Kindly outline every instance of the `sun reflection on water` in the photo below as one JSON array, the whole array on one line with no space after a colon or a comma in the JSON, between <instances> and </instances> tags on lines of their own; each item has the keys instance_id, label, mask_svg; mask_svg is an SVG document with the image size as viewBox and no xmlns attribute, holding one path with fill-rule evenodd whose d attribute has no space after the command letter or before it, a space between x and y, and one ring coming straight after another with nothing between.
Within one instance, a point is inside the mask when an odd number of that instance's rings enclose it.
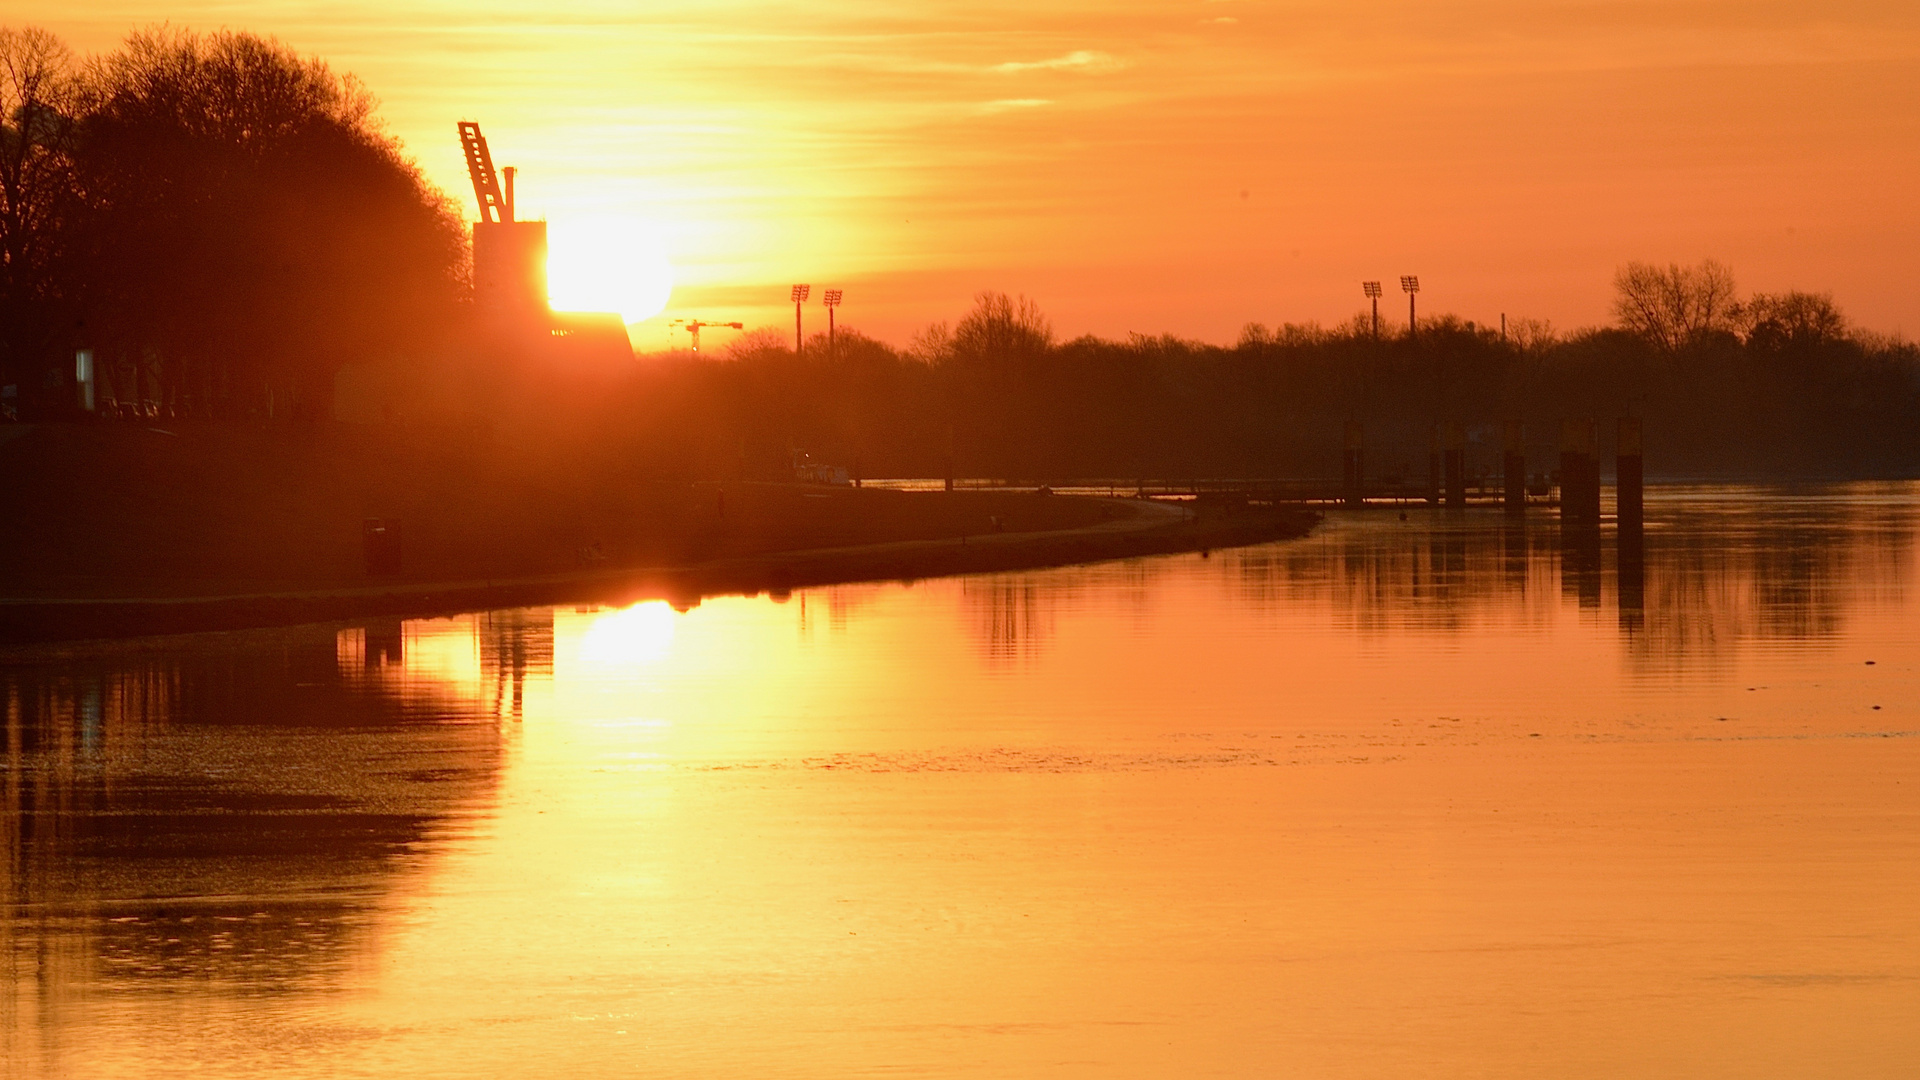
<instances>
[{"instance_id":1,"label":"sun reflection on water","mask_svg":"<svg viewBox=\"0 0 1920 1080\"><path fill-rule=\"evenodd\" d=\"M654 664L665 658L672 649L676 628L676 614L666 601L649 601L598 615L582 634L578 650L578 658L592 666L624 666Z\"/></svg>"}]
</instances>

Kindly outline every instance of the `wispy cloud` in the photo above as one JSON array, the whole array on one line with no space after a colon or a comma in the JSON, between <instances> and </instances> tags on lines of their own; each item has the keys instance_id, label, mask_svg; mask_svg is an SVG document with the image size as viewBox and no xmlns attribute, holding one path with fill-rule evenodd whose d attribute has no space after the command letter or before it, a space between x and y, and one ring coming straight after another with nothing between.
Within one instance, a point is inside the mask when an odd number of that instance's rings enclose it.
<instances>
[{"instance_id":1,"label":"wispy cloud","mask_svg":"<svg viewBox=\"0 0 1920 1080\"><path fill-rule=\"evenodd\" d=\"M1009 61L994 66L993 70L1010 74L1032 71L1045 70L1074 71L1089 74L1098 74L1117 70L1125 66L1118 58L1106 53L1087 50L1076 50L1063 55L1038 61Z\"/></svg>"},{"instance_id":2,"label":"wispy cloud","mask_svg":"<svg viewBox=\"0 0 1920 1080\"><path fill-rule=\"evenodd\" d=\"M997 113L1043 107L1054 104L1053 100L1038 98L1021 98L1017 99L1002 99L982 103L978 108L981 113Z\"/></svg>"}]
</instances>

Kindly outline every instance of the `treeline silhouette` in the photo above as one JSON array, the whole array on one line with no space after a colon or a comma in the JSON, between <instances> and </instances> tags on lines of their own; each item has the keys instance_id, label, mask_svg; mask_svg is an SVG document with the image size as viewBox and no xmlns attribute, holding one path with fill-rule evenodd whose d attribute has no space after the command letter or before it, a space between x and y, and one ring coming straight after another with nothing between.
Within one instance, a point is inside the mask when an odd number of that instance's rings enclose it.
<instances>
[{"instance_id":1,"label":"treeline silhouette","mask_svg":"<svg viewBox=\"0 0 1920 1080\"><path fill-rule=\"evenodd\" d=\"M1423 478L1433 426L1460 423L1479 441L1470 449L1479 469L1497 470L1500 421L1523 420L1536 469L1549 469L1563 419L1637 416L1645 421L1650 469L1667 476L1910 476L1920 464L1920 348L1850 328L1830 297L1800 292L1732 300L1730 274L1715 264L1663 268L1634 264L1615 281L1621 326L1559 334L1543 323L1521 320L1502 330L1443 316L1375 337L1364 315L1338 327L1247 325L1237 343L1226 347L1167 336L1054 341L1047 319L1030 301L988 292L952 327L936 326L902 350L842 328L833 347L816 335L798 357L776 332L746 335L718 363L668 355L648 362L617 409L630 420L637 453L690 472L775 475L795 450L867 475L1035 479L1339 476L1344 422L1365 423L1372 475Z\"/></svg>"},{"instance_id":2,"label":"treeline silhouette","mask_svg":"<svg viewBox=\"0 0 1920 1080\"><path fill-rule=\"evenodd\" d=\"M83 60L45 30L0 28L0 383L13 388L7 411L46 419L78 411L72 380L75 349L93 349L98 379L122 408L177 417L325 416L335 370L344 363L426 351L443 342L467 292L467 240L455 204L430 185L373 116L374 99L357 82L269 40L230 31L204 35L166 28L135 33L112 54Z\"/></svg>"},{"instance_id":3,"label":"treeline silhouette","mask_svg":"<svg viewBox=\"0 0 1920 1080\"><path fill-rule=\"evenodd\" d=\"M364 87L273 41L241 33L137 32L116 52L82 61L47 31L0 29L0 387L0 419L79 419L74 350L93 349L103 408L131 419L333 422L343 384L363 398L358 415L413 429L485 433L541 447L556 469L603 459L661 477L791 477L803 457L868 477L948 475L1037 480L1338 475L1344 422L1364 422L1370 475L1420 479L1436 424L1467 427L1470 470L1495 469L1500 421L1524 421L1535 466L1549 465L1562 418L1643 417L1649 469L1668 476L1907 476L1920 469L1920 350L1851 326L1829 295L1795 292L1741 297L1727 267L1630 264L1614 280L1616 326L1562 334L1529 319L1496 328L1442 316L1377 334L1364 316L1338 326L1250 324L1230 347L1164 336L1059 341L1034 302L986 291L966 315L899 348L845 328L794 353L775 330L745 335L717 362L682 355L646 358L628 371L563 371L536 363L472 319L469 242L461 214L382 129Z\"/></svg>"}]
</instances>

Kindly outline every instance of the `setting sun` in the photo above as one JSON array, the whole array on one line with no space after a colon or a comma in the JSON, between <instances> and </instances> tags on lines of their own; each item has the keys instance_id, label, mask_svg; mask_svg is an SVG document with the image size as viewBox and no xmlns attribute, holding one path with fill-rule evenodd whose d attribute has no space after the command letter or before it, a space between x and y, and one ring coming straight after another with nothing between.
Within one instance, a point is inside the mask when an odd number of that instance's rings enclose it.
<instances>
[{"instance_id":1,"label":"setting sun","mask_svg":"<svg viewBox=\"0 0 1920 1080\"><path fill-rule=\"evenodd\" d=\"M549 223L548 290L554 309L564 311L618 311L626 323L640 322L664 310L674 287L674 272L662 242L645 224L629 218L557 218Z\"/></svg>"}]
</instances>

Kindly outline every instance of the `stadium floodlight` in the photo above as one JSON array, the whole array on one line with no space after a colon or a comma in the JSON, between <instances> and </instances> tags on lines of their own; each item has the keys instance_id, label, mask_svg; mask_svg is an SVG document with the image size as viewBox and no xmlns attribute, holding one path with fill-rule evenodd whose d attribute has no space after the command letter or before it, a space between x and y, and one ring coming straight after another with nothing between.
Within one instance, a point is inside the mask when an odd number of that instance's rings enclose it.
<instances>
[{"instance_id":1,"label":"stadium floodlight","mask_svg":"<svg viewBox=\"0 0 1920 1080\"><path fill-rule=\"evenodd\" d=\"M795 306L796 318L796 325L795 352L797 357L801 354L803 347L802 324L802 305L810 293L810 284L794 284L791 290L791 299Z\"/></svg>"},{"instance_id":2,"label":"stadium floodlight","mask_svg":"<svg viewBox=\"0 0 1920 1080\"><path fill-rule=\"evenodd\" d=\"M1372 322L1373 336L1377 341L1379 334L1379 320L1378 301L1383 294L1382 283L1378 281L1367 281L1362 283L1364 294L1370 299L1372 311Z\"/></svg>"},{"instance_id":3,"label":"stadium floodlight","mask_svg":"<svg viewBox=\"0 0 1920 1080\"><path fill-rule=\"evenodd\" d=\"M1409 337L1413 336L1416 332L1417 322L1415 304L1416 296L1421 288L1418 277L1414 275L1401 275L1400 282L1403 290L1409 296Z\"/></svg>"},{"instance_id":4,"label":"stadium floodlight","mask_svg":"<svg viewBox=\"0 0 1920 1080\"><path fill-rule=\"evenodd\" d=\"M835 322L834 309L841 304L844 293L843 289L826 289L823 296L823 305L827 308L829 315L829 347L831 353L835 350Z\"/></svg>"}]
</instances>

